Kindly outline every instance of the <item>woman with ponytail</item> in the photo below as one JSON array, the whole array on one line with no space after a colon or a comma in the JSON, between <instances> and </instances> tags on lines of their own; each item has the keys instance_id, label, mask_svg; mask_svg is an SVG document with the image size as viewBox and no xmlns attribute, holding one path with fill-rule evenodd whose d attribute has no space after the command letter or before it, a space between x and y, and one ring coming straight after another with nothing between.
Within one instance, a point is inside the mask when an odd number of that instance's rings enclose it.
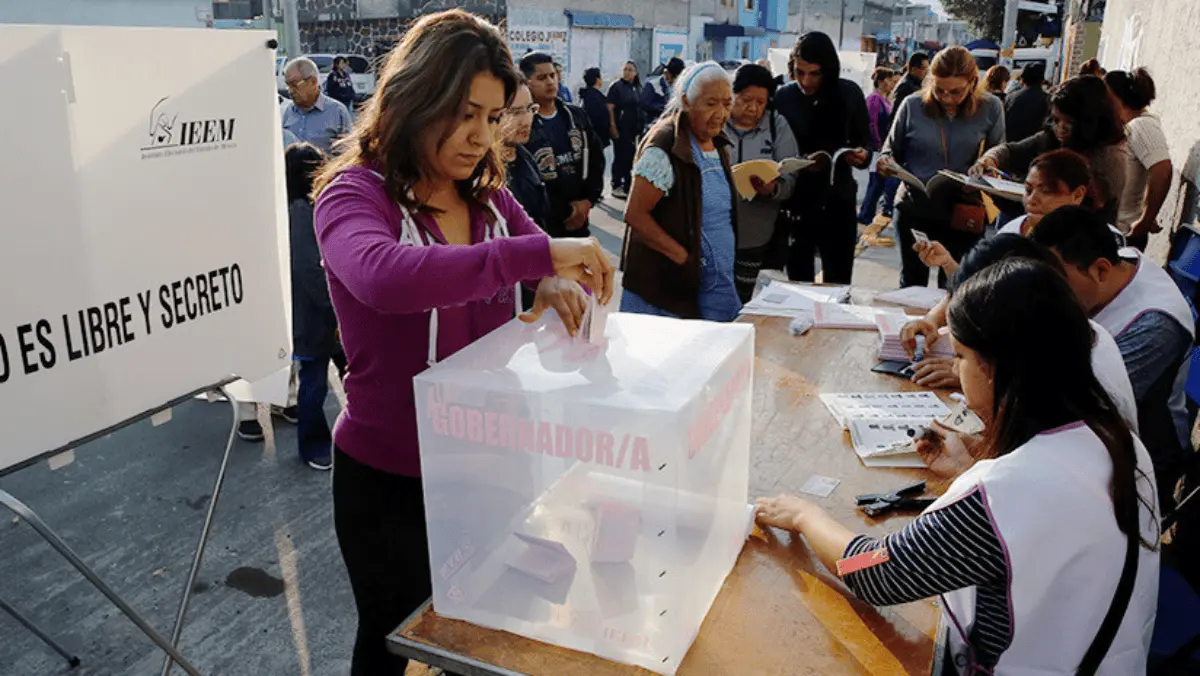
<instances>
[{"instance_id":1,"label":"woman with ponytail","mask_svg":"<svg viewBox=\"0 0 1200 676\"><path fill-rule=\"evenodd\" d=\"M1118 216L1118 227L1126 233L1129 244L1144 251L1150 234L1161 231L1156 219L1170 190L1173 174L1173 167L1170 156L1170 149L1159 118L1146 110L1156 97L1156 87L1153 79L1145 68L1138 68L1131 72L1113 71L1105 74L1105 82L1116 100L1118 117L1124 124L1130 152L1126 166L1126 179Z\"/></svg>"}]
</instances>

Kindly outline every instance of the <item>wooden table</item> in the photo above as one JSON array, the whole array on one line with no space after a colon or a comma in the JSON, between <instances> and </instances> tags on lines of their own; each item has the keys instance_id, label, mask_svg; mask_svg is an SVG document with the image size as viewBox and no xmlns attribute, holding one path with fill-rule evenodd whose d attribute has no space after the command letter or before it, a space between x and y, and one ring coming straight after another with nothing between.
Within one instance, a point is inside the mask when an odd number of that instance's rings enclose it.
<instances>
[{"instance_id":1,"label":"wooden table","mask_svg":"<svg viewBox=\"0 0 1200 676\"><path fill-rule=\"evenodd\" d=\"M938 610L931 600L880 610L858 600L816 561L798 535L755 529L709 612L678 674L685 676L768 676L859 674L929 674L933 668ZM878 332L813 330L801 338L789 335L787 318L753 317L757 335L753 409L751 497L796 491L813 473L836 478L842 482L828 499L815 499L851 529L879 535L901 528L913 517L896 515L879 522L864 516L854 506L854 495L892 489L929 475L925 470L864 468L849 445L848 433L842 432L817 397L819 392L910 391L920 389L900 379L870 372L879 343ZM532 675L640 676L651 672L503 632L440 617L426 604L388 638L391 652L463 674Z\"/></svg>"}]
</instances>

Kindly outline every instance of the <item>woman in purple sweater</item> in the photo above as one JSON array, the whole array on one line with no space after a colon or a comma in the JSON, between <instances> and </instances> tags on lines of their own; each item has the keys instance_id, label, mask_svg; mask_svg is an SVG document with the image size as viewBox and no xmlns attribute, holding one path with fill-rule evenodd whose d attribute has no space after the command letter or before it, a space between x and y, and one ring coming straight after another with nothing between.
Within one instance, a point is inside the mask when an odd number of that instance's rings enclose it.
<instances>
[{"instance_id":1,"label":"woman in purple sweater","mask_svg":"<svg viewBox=\"0 0 1200 676\"><path fill-rule=\"evenodd\" d=\"M387 60L378 90L365 108L353 135L343 142L342 154L325 168L316 185L316 227L349 367L345 381L348 403L335 429L333 493L337 536L355 596L359 620L352 675L403 674L406 661L387 654L384 638L430 595L431 587L412 378L438 359L444 359L514 317L518 283L536 288L535 308L521 318L531 321L553 306L573 334L587 305L581 281L605 304L612 294L613 269L594 239L548 239L504 188L503 163L495 151L498 127L518 84L512 59L499 31L486 21L457 10L427 16L410 29Z\"/></svg>"}]
</instances>

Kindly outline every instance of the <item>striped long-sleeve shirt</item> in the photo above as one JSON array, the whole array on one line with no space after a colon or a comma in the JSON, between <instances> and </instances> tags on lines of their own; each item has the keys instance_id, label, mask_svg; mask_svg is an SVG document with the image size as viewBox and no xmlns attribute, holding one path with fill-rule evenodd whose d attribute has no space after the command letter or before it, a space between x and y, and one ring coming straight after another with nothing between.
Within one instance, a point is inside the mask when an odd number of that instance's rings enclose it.
<instances>
[{"instance_id":1,"label":"striped long-sleeve shirt","mask_svg":"<svg viewBox=\"0 0 1200 676\"><path fill-rule=\"evenodd\" d=\"M1009 570L1004 548L980 490L975 490L955 502L920 516L905 528L882 539L859 534L847 547L844 558L887 547L889 557L886 562L846 575L843 580L859 598L878 606L907 603L968 587L977 587L975 620L968 636L978 665L987 669L995 666L1012 641L1012 621L1008 593Z\"/></svg>"}]
</instances>

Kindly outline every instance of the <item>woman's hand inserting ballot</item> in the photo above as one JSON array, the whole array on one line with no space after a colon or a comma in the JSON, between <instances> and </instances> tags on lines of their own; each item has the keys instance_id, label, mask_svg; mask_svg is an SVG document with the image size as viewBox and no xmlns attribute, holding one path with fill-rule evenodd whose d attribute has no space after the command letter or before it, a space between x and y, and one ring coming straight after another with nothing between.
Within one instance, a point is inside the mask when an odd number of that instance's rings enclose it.
<instances>
[{"instance_id":1,"label":"woman's hand inserting ballot","mask_svg":"<svg viewBox=\"0 0 1200 676\"><path fill-rule=\"evenodd\" d=\"M577 335L589 302L586 294L577 282L557 277L542 279L537 289L532 309L519 315L521 320L528 323L536 322L548 308L554 308L571 336Z\"/></svg>"}]
</instances>

